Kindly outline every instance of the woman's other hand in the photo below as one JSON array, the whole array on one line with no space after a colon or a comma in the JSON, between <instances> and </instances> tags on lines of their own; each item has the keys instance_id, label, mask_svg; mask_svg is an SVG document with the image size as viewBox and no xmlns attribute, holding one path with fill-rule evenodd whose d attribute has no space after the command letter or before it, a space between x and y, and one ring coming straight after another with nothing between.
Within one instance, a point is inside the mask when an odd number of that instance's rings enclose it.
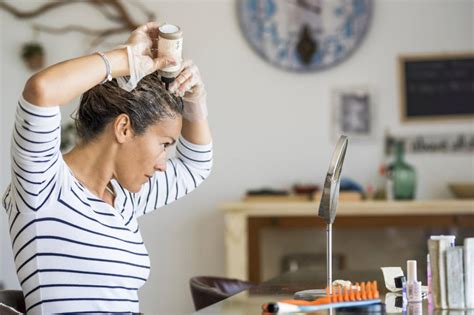
<instances>
[{"instance_id":1,"label":"woman's other hand","mask_svg":"<svg viewBox=\"0 0 474 315\"><path fill-rule=\"evenodd\" d=\"M198 67L190 60L185 60L183 63L183 69L170 86L169 89L174 94L183 98L184 108L183 117L189 121L193 122L196 121L200 121L206 119L208 114L207 107L207 94Z\"/></svg>"}]
</instances>

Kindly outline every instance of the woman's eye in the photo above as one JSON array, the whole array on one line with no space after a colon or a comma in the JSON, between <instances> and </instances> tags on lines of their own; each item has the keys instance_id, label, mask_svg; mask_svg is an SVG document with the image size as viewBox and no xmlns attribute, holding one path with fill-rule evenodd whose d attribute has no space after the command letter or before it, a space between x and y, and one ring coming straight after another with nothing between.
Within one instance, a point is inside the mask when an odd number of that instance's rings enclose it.
<instances>
[{"instance_id":1,"label":"woman's eye","mask_svg":"<svg viewBox=\"0 0 474 315\"><path fill-rule=\"evenodd\" d=\"M165 150L169 147L173 145L173 143L168 142L166 143L161 143L160 146L164 148L162 149L166 149Z\"/></svg>"}]
</instances>

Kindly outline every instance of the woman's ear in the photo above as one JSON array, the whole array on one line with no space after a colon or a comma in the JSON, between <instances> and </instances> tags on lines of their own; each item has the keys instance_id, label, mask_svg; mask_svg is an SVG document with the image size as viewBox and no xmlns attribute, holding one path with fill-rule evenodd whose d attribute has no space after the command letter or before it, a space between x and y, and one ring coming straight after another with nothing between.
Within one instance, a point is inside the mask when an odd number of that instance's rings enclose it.
<instances>
[{"instance_id":1,"label":"woman's ear","mask_svg":"<svg viewBox=\"0 0 474 315\"><path fill-rule=\"evenodd\" d=\"M133 131L131 127L131 124L129 116L125 114L120 114L120 115L116 117L113 124L115 137L118 142L120 143L124 143L128 141L133 138Z\"/></svg>"}]
</instances>

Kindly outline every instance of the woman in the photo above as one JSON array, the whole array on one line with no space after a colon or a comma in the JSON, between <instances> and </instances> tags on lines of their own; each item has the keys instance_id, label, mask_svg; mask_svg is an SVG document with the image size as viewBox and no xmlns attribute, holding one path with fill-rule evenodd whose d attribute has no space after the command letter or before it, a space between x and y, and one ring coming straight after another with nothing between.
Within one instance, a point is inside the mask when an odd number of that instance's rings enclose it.
<instances>
[{"instance_id":1,"label":"woman","mask_svg":"<svg viewBox=\"0 0 474 315\"><path fill-rule=\"evenodd\" d=\"M162 86L156 71L177 61L161 58L151 59L151 35L157 31L158 23L148 23L132 33L126 47L69 60L52 66L32 76L26 84L18 105L11 147L12 181L4 196L3 203L9 217L10 233L17 273L24 294L28 314L103 312L139 313L137 290L146 282L150 268L149 258L138 227L137 218L178 199L193 190L209 175L212 162L211 137L206 115L206 93L197 68L191 61L185 61L183 70L167 91ZM58 105L65 104L82 94L76 120L79 142L68 154L60 155L60 113ZM131 70L144 76L132 92L120 88L115 80L108 82L107 77L117 78L130 75ZM177 158L167 159L166 149L176 143Z\"/></svg>"}]
</instances>

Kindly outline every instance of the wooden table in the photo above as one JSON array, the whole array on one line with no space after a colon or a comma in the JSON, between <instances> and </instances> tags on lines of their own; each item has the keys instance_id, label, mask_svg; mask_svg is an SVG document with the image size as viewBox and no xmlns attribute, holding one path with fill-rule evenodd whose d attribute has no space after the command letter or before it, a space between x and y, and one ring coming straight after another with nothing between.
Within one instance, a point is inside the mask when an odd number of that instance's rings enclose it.
<instances>
[{"instance_id":1,"label":"wooden table","mask_svg":"<svg viewBox=\"0 0 474 315\"><path fill-rule=\"evenodd\" d=\"M226 276L254 282L260 282L260 229L267 227L290 228L325 227L324 221L317 216L318 202L236 202L224 204L219 208L225 212ZM391 226L416 227L474 227L474 200L430 200L428 201L374 201L340 202L338 207L335 227L387 227Z\"/></svg>"},{"instance_id":2,"label":"wooden table","mask_svg":"<svg viewBox=\"0 0 474 315\"><path fill-rule=\"evenodd\" d=\"M240 315L269 314L262 312L261 304L263 304L292 298L294 293L301 290L324 288L326 284L326 276L324 272L307 270L299 270L297 271L281 275L271 280L212 305L194 313L201 315ZM336 278L357 282L377 280L382 302L385 302L385 296L386 290L383 286L383 276L381 270L362 270L360 271L342 271L336 274ZM427 301L422 302L422 314L438 314L449 315L448 311L444 310L443 313L430 312ZM324 311L312 312L310 314L329 314L333 315L344 314L350 314L337 311L322 310ZM386 307L389 312L394 307ZM359 314L355 312L351 312L352 315Z\"/></svg>"}]
</instances>

